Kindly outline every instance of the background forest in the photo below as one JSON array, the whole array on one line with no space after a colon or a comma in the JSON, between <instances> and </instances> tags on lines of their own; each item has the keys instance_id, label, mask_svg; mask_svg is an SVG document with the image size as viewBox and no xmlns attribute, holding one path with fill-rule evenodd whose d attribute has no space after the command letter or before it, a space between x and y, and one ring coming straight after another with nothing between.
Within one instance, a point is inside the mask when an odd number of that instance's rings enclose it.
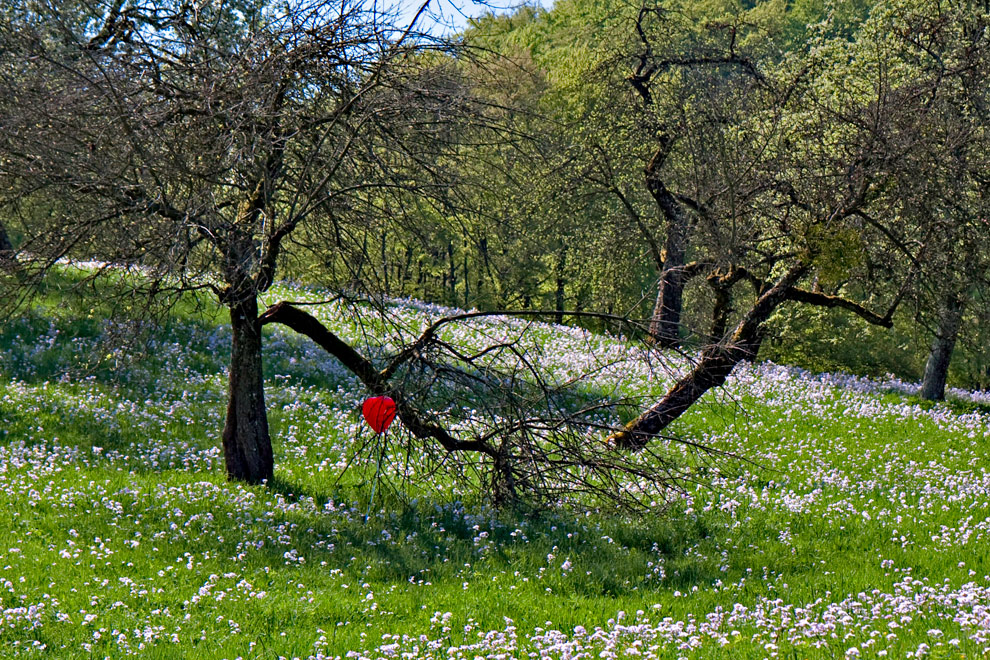
<instances>
[{"instance_id":1,"label":"background forest","mask_svg":"<svg viewBox=\"0 0 990 660\"><path fill-rule=\"evenodd\" d=\"M662 312L658 291L669 271L686 265L679 339L691 345L718 339L709 322L719 293L712 276L748 266L769 272L787 250L814 249L813 289L881 307L903 295L892 329L879 328L843 311L792 305L774 311L762 357L817 369L921 379L934 352L952 352L951 379L960 386L982 387L987 379L984 285L986 270L986 97L979 43L986 38L981 3L918 4L882 2L691 2L662 4L559 2L551 12L530 9L477 21L465 36L503 55L503 76L530 75L528 88L499 77L499 88L519 90L511 103L526 105L542 119L538 151L553 162L552 174L519 176L493 191L492 206L525 198L528 214L514 231L511 223L493 223L484 235L456 226L439 233L435 245L448 244L448 254L423 255L435 278L416 276L411 295L439 297L449 304L599 310L650 320ZM735 301L728 315L740 315L746 306Z\"/></svg>"},{"instance_id":2,"label":"background forest","mask_svg":"<svg viewBox=\"0 0 990 660\"><path fill-rule=\"evenodd\" d=\"M143 263L166 269L215 273L201 235L191 238L179 215L203 210L192 196L170 209L149 206L150 199L201 195L205 176L181 149L241 173L222 192L265 180L254 219L242 232L283 276L346 291L416 298L467 309L555 311L557 321L606 330L608 321L566 313L591 312L633 319L661 346L701 346L720 339L749 309L749 300L799 254L806 255L805 299L772 310L761 357L807 367L926 380L926 397L940 399L944 381L978 389L990 381L986 313L986 8L983 3L783 1L606 2L562 0L548 10L530 7L474 20L450 42L385 25L388 14L371 18L357 5L343 13L353 24L344 42L312 42L281 57L251 31L267 10L262 2L234 3L214 16L184 3L62 3L48 13L31 3L9 3L4 21L31 25L35 35L5 35L2 250L48 263L63 256ZM92 62L70 56L77 73L97 64L96 52L115 61L137 96L142 73L196 47L240 53L240 38L272 65L253 69L259 60L237 59L227 71L174 67L167 110L91 98L43 71L75 46ZM333 49L322 70L290 71L312 85L294 97L280 79L306 50ZM339 123L318 142L285 149L288 136L300 137L313 112ZM318 19L316 8L299 5L268 39L280 40ZM138 238L131 220L142 212L159 218L157 234ZM262 210L287 205L281 232L266 232ZM292 178L307 169L334 173L325 180ZM344 107L361 117L344 125L337 113ZM146 37L144 54L132 49L134 36ZM29 67L10 58L34 51ZM892 327L870 326L889 312ZM130 123L126 138L111 127ZM193 28L213 22L210 36ZM353 131L347 144L336 128ZM155 30L168 38L153 45Z\"/></svg>"}]
</instances>

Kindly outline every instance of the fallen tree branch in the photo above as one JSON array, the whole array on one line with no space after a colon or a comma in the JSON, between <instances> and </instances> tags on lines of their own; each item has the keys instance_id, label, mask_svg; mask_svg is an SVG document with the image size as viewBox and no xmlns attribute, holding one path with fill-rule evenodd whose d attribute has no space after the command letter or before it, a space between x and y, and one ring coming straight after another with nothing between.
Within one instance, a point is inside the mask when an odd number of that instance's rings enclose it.
<instances>
[{"instance_id":1,"label":"fallen tree branch","mask_svg":"<svg viewBox=\"0 0 990 660\"><path fill-rule=\"evenodd\" d=\"M497 451L486 443L478 440L464 440L454 437L445 429L427 419L409 402L403 391L391 385L390 379L395 370L389 373L379 372L369 360L323 325L317 318L285 302L281 302L267 309L259 318L259 325L278 323L308 337L333 356L346 368L357 376L374 395L389 395L395 400L398 416L406 428L417 438L435 440L448 451L474 451L496 458Z\"/></svg>"},{"instance_id":2,"label":"fallen tree branch","mask_svg":"<svg viewBox=\"0 0 990 660\"><path fill-rule=\"evenodd\" d=\"M427 442L415 449L436 457L440 466L455 452L472 452L483 460L453 458L454 466L479 468L489 482L489 493L496 507L512 503L541 506L553 505L582 493L631 510L648 509L698 478L699 469L670 458L664 448L648 449L646 456L627 457L590 438L595 429L607 429L595 417L598 410L613 410L616 400L599 400L577 409L562 405L561 395L570 396L570 389L583 379L577 377L562 386L548 381L534 357L514 342L497 342L471 352L440 337L440 329L448 323L502 314L495 312L469 312L441 318L429 324L425 330L379 370L374 363L308 313L284 301L270 307L258 319L259 325L278 323L310 338L359 378L372 395L388 395L395 399L398 417L411 436ZM444 402L463 395L470 428L454 435L417 398L425 394L442 394ZM692 441L676 440L701 457L706 469L712 469L709 459L735 457ZM478 359L493 353L510 352L506 365L479 364ZM555 314L528 310L519 316ZM462 418L456 410L445 413L452 420ZM638 485L635 489L627 488L630 480ZM419 367L434 378L425 378Z\"/></svg>"},{"instance_id":3,"label":"fallen tree branch","mask_svg":"<svg viewBox=\"0 0 990 660\"><path fill-rule=\"evenodd\" d=\"M384 384L372 363L327 328L315 317L285 302L280 302L268 308L259 318L259 324L263 326L272 323L278 323L308 337L333 356L346 368L357 376L367 388L377 395L383 394Z\"/></svg>"}]
</instances>

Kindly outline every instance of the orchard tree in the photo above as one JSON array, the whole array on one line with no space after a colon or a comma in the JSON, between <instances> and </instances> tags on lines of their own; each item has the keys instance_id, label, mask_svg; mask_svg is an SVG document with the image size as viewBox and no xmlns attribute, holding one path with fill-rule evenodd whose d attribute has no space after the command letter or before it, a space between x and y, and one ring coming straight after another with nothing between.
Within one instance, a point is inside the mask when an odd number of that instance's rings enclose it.
<instances>
[{"instance_id":1,"label":"orchard tree","mask_svg":"<svg viewBox=\"0 0 990 660\"><path fill-rule=\"evenodd\" d=\"M694 200L700 216L711 218L707 230L696 235L695 250L716 295L713 318L713 337L723 328L733 328L703 350L692 368L656 404L610 438L618 447L641 448L709 390L722 384L740 361L756 359L766 333L766 322L783 303L792 302L845 309L874 324L891 328L896 309L923 273L928 253L936 247L937 227L924 221L933 202L905 193L933 170L929 156L944 144L943 118L931 101L943 93L944 78L919 76L917 53L902 48L905 36L927 38L929 26L942 13L938 3L906 0L873 13L852 40L822 33L810 41L808 51L786 59L778 66L764 65L758 72L763 81L758 104L751 105L746 118L722 133L726 153L738 154L753 176L745 195L737 195L730 179L725 181L724 192ZM898 282L888 287L865 274L882 261ZM751 286L753 293L745 307L731 315L731 309L744 299L735 289ZM934 168L944 176L944 162ZM721 156L710 165L719 169ZM713 180L726 170L715 169Z\"/></svg>"},{"instance_id":2,"label":"orchard tree","mask_svg":"<svg viewBox=\"0 0 990 660\"><path fill-rule=\"evenodd\" d=\"M967 313L977 304L979 290L985 287L990 273L990 262L985 247L990 239L990 179L986 176L990 165L990 91L985 83L990 73L990 15L969 3L951 3L934 14L915 13L907 17L908 28L899 32L901 49L916 71L916 84L926 87L928 121L923 127L930 147L916 165L921 175L910 181L922 220L936 229L923 266L925 287L920 291L920 316L931 321L933 339L926 361L920 395L927 400L943 400L951 359Z\"/></svg>"},{"instance_id":3,"label":"orchard tree","mask_svg":"<svg viewBox=\"0 0 990 660\"><path fill-rule=\"evenodd\" d=\"M304 1L285 4L256 0L221 3L115 1L98 3L14 3L2 12L0 63L0 179L20 193L18 201L44 199L56 209L47 220L31 217L18 226L18 254L45 267L61 257L82 257L141 267L144 285L154 293L208 286L229 310L232 332L229 396L222 441L228 478L256 482L272 479L273 458L264 398L258 297L272 285L284 251L305 231L357 222L373 191L429 185L415 166L445 147L432 133L441 113L455 111L457 85L442 87L443 99L422 84L416 53L429 47L424 39L369 3Z\"/></svg>"}]
</instances>

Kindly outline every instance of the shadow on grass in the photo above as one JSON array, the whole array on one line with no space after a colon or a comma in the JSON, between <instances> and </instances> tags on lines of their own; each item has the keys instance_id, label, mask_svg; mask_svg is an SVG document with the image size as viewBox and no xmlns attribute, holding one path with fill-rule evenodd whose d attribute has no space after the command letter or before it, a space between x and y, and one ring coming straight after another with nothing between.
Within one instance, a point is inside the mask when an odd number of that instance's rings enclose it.
<instances>
[{"instance_id":1,"label":"shadow on grass","mask_svg":"<svg viewBox=\"0 0 990 660\"><path fill-rule=\"evenodd\" d=\"M494 514L483 508L466 509L459 503L401 502L390 496L384 504L385 517L375 512L366 523L364 516L370 484L342 488L329 492L319 492L280 474L268 487L288 501L310 500L321 511L330 503L348 502L345 515L313 516L286 514L284 520L295 522L302 533L293 540L307 546L307 561L326 562L330 567L351 564L373 567L371 578L386 582L404 582L412 576L427 576L436 583L440 580L458 581L461 567L470 566L486 575L517 571L539 576L548 565L548 555L554 556L558 565L566 558L582 569L568 577L568 588L577 595L596 597L617 597L644 589L686 589L725 577L715 562L689 557L689 549L701 547L711 539L711 530L697 517L659 516L653 520L598 516L592 518L566 511L521 516L511 513ZM283 547L261 547L268 561L283 562ZM672 567L663 578L650 571L662 561Z\"/></svg>"}]
</instances>

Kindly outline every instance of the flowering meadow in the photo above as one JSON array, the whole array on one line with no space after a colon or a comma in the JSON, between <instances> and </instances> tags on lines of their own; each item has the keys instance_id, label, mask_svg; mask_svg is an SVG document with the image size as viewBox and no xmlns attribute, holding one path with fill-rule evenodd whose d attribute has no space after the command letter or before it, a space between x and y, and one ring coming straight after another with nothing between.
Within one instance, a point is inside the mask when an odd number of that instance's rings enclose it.
<instances>
[{"instance_id":1,"label":"flowering meadow","mask_svg":"<svg viewBox=\"0 0 990 660\"><path fill-rule=\"evenodd\" d=\"M953 392L949 405L921 404L908 383L814 374L770 364L740 366L723 392L711 394L670 429L679 436L739 455L670 503L645 513L627 514L572 502L537 516L490 510L476 488L404 451L385 453L377 495L368 506L377 465L357 410L368 393L335 361L303 338L278 328L266 330L267 396L276 455L276 483L259 488L224 482L219 442L224 410L229 331L222 317L207 308L175 315L146 334L138 350L112 341L121 327L82 307L45 305L0 329L0 657L315 658L975 658L990 655L990 414L980 393ZM649 401L667 384L639 348L613 337L522 321L482 319L448 329L451 342L524 333L556 378L592 373L599 386ZM309 308L335 331L372 353L396 348L373 337L337 302ZM395 317L414 331L448 310L410 302L394 306ZM321 292L280 287L272 298L321 299ZM429 468L428 486L404 478Z\"/></svg>"}]
</instances>

